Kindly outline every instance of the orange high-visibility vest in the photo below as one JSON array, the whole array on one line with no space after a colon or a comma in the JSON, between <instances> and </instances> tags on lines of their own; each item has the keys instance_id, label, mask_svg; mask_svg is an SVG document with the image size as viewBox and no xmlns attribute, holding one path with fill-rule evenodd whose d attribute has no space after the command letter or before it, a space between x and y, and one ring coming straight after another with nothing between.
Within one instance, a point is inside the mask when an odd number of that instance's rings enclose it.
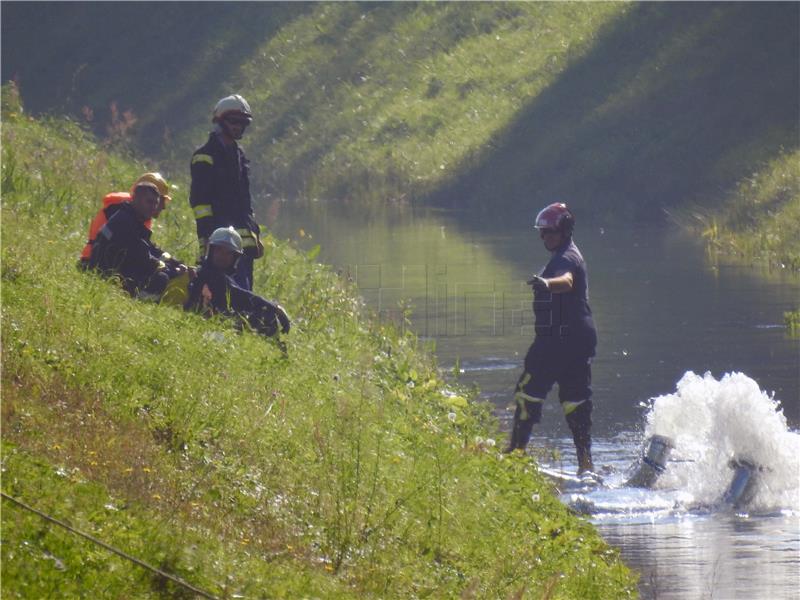
<instances>
[{"instance_id":1,"label":"orange high-visibility vest","mask_svg":"<svg viewBox=\"0 0 800 600\"><path fill-rule=\"evenodd\" d=\"M105 211L105 209L112 205L131 201L132 197L130 193L126 192L113 192L106 195L102 201L102 207L95 216L90 224L88 240L82 251L80 259L88 261L91 255L92 248L92 244L99 232L108 220ZM152 230L152 220L150 219L144 223L145 227Z\"/></svg>"}]
</instances>

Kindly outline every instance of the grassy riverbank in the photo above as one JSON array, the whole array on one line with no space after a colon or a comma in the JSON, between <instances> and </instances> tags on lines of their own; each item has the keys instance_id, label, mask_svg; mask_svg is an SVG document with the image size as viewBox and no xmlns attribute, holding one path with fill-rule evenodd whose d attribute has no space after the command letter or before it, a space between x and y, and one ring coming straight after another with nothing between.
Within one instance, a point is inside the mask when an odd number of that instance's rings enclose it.
<instances>
[{"instance_id":1,"label":"grassy riverbank","mask_svg":"<svg viewBox=\"0 0 800 600\"><path fill-rule=\"evenodd\" d=\"M486 3L276 3L221 5L131 3L120 7L87 3L65 5L13 3L4 8L3 76L18 77L23 94L36 108L88 118L96 133L126 140L183 175L192 149L203 141L214 101L235 89L249 98L256 118L244 141L256 175L254 189L283 197L337 199L368 206L394 199L434 202L497 213L526 215L554 199L567 200L583 214L658 222L667 211L698 205L719 216L727 211L726 198L752 169L798 149L800 91L800 6L790 3L578 3L572 2ZM148 22L141 39L116 36L120 22ZM39 39L58 39L81 51L56 53Z\"/></svg>"},{"instance_id":2,"label":"grassy riverbank","mask_svg":"<svg viewBox=\"0 0 800 600\"><path fill-rule=\"evenodd\" d=\"M720 216L700 217L706 223L702 233L707 239L710 252L716 255L733 256L736 260L765 265L772 269L781 269L796 273L800 272L800 151L785 153L741 182L727 204L727 209ZM789 335L800 336L800 307L796 310L784 313L784 319Z\"/></svg>"},{"instance_id":3,"label":"grassy riverbank","mask_svg":"<svg viewBox=\"0 0 800 600\"><path fill-rule=\"evenodd\" d=\"M800 271L800 151L785 153L741 181L727 203L727 208L721 215L697 215L702 225L702 231L713 251L733 256L739 259L765 264L774 268Z\"/></svg>"},{"instance_id":4,"label":"grassy riverbank","mask_svg":"<svg viewBox=\"0 0 800 600\"><path fill-rule=\"evenodd\" d=\"M347 282L288 245L267 238L267 255L259 264L256 289L283 302L295 320L286 355L272 342L252 334L237 334L223 321L206 321L170 308L130 300L112 284L74 269L87 224L105 191L125 188L145 166L107 153L68 120L30 120L7 88L3 90L2 221L3 491L220 597L420 597L619 598L635 595L634 577L586 522L567 513L529 459L501 457L489 439L496 434L485 409L469 402L464 391L447 385L415 337L367 317ZM189 597L170 583L3 501L2 590L4 597ZM179 182L174 204L155 225L155 238L181 258L191 260L196 249L184 182Z\"/></svg>"}]
</instances>

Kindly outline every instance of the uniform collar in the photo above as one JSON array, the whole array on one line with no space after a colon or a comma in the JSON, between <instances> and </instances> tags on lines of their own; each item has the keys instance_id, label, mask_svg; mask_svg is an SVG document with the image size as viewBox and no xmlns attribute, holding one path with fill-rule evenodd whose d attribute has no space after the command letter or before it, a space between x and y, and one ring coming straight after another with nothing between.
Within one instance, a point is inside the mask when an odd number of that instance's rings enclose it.
<instances>
[{"instance_id":1,"label":"uniform collar","mask_svg":"<svg viewBox=\"0 0 800 600\"><path fill-rule=\"evenodd\" d=\"M554 255L563 252L570 247L573 242L571 235L559 246L550 252Z\"/></svg>"}]
</instances>

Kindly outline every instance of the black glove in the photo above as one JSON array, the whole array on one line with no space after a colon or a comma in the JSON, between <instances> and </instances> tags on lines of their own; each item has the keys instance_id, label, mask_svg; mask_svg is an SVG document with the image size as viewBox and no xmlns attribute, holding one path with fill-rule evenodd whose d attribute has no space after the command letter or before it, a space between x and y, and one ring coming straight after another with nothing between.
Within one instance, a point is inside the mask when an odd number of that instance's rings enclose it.
<instances>
[{"instance_id":1,"label":"black glove","mask_svg":"<svg viewBox=\"0 0 800 600\"><path fill-rule=\"evenodd\" d=\"M279 328L284 333L288 333L291 325L288 315L283 307L276 303L272 302L269 302L259 307L254 313L250 313L248 320L253 328L263 335L270 337L276 334Z\"/></svg>"},{"instance_id":2,"label":"black glove","mask_svg":"<svg viewBox=\"0 0 800 600\"><path fill-rule=\"evenodd\" d=\"M526 284L533 286L534 291L549 291L550 287L549 282L545 279L538 275L533 275L531 279Z\"/></svg>"}]
</instances>

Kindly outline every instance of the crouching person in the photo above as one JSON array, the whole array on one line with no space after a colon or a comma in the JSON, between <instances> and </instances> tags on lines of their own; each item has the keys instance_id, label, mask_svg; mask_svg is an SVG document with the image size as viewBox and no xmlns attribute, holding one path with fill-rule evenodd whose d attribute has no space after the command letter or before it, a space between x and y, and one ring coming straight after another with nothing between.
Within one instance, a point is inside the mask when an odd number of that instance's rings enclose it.
<instances>
[{"instance_id":1,"label":"crouching person","mask_svg":"<svg viewBox=\"0 0 800 600\"><path fill-rule=\"evenodd\" d=\"M195 311L207 316L218 314L237 317L241 326L246 325L267 337L275 335L279 330L287 334L290 329L290 320L283 307L239 286L233 278L237 263L243 254L243 247L241 235L232 227L215 229L209 238L207 250L195 277L189 286L189 297L184 306L185 310Z\"/></svg>"},{"instance_id":2,"label":"crouching person","mask_svg":"<svg viewBox=\"0 0 800 600\"><path fill-rule=\"evenodd\" d=\"M153 219L158 218L160 214L167 206L171 200L168 183L159 172L148 172L140 176L134 183L129 192L112 192L103 197L102 206L93 219L89 227L88 240L81 253L78 267L84 270L88 267L94 242L99 232L102 228L119 208L122 203L131 202L136 187L139 183L146 182L154 184L159 191L160 200L158 208L153 215ZM152 220L148 219L143 224L152 231Z\"/></svg>"},{"instance_id":3,"label":"crouching person","mask_svg":"<svg viewBox=\"0 0 800 600\"><path fill-rule=\"evenodd\" d=\"M185 274L187 267L164 252L150 241L151 231L146 225L160 209L161 195L157 185L148 181L140 181L135 185L131 201L122 203L98 233L92 244L88 267L99 272L102 276L109 277L116 275L122 279L123 288L132 296L144 299L159 300L170 279Z\"/></svg>"}]
</instances>

